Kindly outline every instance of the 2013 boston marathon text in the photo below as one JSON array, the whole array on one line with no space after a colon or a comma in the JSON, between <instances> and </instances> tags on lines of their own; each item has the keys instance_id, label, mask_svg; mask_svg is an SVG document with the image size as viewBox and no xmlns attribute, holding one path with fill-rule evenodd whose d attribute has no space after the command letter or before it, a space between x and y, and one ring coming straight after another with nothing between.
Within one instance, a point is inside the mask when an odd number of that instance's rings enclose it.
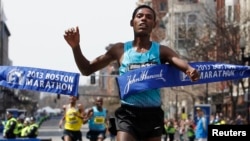
<instances>
[{"instance_id":1,"label":"2013 boston marathon text","mask_svg":"<svg viewBox=\"0 0 250 141\"><path fill-rule=\"evenodd\" d=\"M36 71L27 71L26 80L25 78L24 84L27 86L37 87L47 89L49 88L50 90L51 88L58 89L71 91L73 90L73 86L75 79L74 81L74 76L72 76L69 74L60 74Z\"/></svg>"}]
</instances>

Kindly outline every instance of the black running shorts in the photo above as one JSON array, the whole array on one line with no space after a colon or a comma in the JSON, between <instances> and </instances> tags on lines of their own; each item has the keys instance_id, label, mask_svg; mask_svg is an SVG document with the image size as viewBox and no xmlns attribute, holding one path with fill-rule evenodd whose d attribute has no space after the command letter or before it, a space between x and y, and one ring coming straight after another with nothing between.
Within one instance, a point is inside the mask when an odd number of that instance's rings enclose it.
<instances>
[{"instance_id":1,"label":"black running shorts","mask_svg":"<svg viewBox=\"0 0 250 141\"><path fill-rule=\"evenodd\" d=\"M162 136L162 132L164 128L164 113L161 107L145 108L136 107L124 105L123 105L115 111L116 127L118 132L121 131L127 132L134 136L136 140L140 140L147 139L153 137L157 137Z\"/></svg>"},{"instance_id":2,"label":"black running shorts","mask_svg":"<svg viewBox=\"0 0 250 141\"><path fill-rule=\"evenodd\" d=\"M80 130L78 131L73 131L65 129L64 128L63 135L64 136L71 136L69 137L73 140L71 141L82 141L82 134Z\"/></svg>"}]
</instances>

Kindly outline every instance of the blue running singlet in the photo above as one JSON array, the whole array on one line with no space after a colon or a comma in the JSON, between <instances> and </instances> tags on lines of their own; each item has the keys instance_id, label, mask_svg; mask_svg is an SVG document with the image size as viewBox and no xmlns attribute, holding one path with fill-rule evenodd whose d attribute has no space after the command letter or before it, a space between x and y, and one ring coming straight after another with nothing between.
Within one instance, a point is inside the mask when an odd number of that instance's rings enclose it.
<instances>
[{"instance_id":1,"label":"blue running singlet","mask_svg":"<svg viewBox=\"0 0 250 141\"><path fill-rule=\"evenodd\" d=\"M121 75L126 72L130 70L131 70L152 65L161 64L160 59L160 46L157 42L152 42L150 49L146 52L142 53L137 52L133 47L133 43L134 42L131 41L124 43L124 54L123 59L121 63L121 65L119 69L119 74ZM134 94L133 94L122 100L121 101L122 104L134 106L139 107L157 107L161 106L161 101L160 90L158 89L154 89L150 90Z\"/></svg>"}]
</instances>

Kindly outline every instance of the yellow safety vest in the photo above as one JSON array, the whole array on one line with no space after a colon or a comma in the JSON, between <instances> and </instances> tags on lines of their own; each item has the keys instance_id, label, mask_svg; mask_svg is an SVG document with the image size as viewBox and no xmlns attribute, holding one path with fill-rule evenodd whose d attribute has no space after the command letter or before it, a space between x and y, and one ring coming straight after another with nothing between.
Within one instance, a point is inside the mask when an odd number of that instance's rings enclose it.
<instances>
[{"instance_id":1,"label":"yellow safety vest","mask_svg":"<svg viewBox=\"0 0 250 141\"><path fill-rule=\"evenodd\" d=\"M221 120L220 123L221 124L226 124L225 120Z\"/></svg>"},{"instance_id":2,"label":"yellow safety vest","mask_svg":"<svg viewBox=\"0 0 250 141\"><path fill-rule=\"evenodd\" d=\"M193 129L189 128L187 132L187 136L189 137L193 137L195 134Z\"/></svg>"},{"instance_id":3,"label":"yellow safety vest","mask_svg":"<svg viewBox=\"0 0 250 141\"><path fill-rule=\"evenodd\" d=\"M29 126L25 126L21 131L21 137L27 137L28 129L29 131Z\"/></svg>"},{"instance_id":4,"label":"yellow safety vest","mask_svg":"<svg viewBox=\"0 0 250 141\"><path fill-rule=\"evenodd\" d=\"M16 125L14 130L14 134L17 135L18 133L17 124L17 120L16 119L12 117L11 119L7 120L7 121L4 127L4 135L6 131L9 130L10 126L10 124L12 121L16 122Z\"/></svg>"},{"instance_id":5,"label":"yellow safety vest","mask_svg":"<svg viewBox=\"0 0 250 141\"><path fill-rule=\"evenodd\" d=\"M17 134L20 135L23 127L23 124L21 123L17 123Z\"/></svg>"},{"instance_id":6,"label":"yellow safety vest","mask_svg":"<svg viewBox=\"0 0 250 141\"><path fill-rule=\"evenodd\" d=\"M38 134L38 130L39 126L35 123L32 124L27 127L29 127L28 130L27 135L34 126L36 129L37 129L35 133L36 137Z\"/></svg>"},{"instance_id":7,"label":"yellow safety vest","mask_svg":"<svg viewBox=\"0 0 250 141\"><path fill-rule=\"evenodd\" d=\"M168 126L167 133L173 134L177 131L176 130L173 126L170 126L169 128Z\"/></svg>"}]
</instances>

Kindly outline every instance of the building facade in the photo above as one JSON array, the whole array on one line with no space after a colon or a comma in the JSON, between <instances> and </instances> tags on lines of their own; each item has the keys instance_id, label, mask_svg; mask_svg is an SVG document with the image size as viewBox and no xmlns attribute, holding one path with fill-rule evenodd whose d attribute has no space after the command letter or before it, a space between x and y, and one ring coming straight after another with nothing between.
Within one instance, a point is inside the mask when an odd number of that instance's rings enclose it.
<instances>
[{"instance_id":1,"label":"building facade","mask_svg":"<svg viewBox=\"0 0 250 141\"><path fill-rule=\"evenodd\" d=\"M0 0L0 65L2 66L7 65L12 65L12 63L10 59L9 60L8 51L9 47L8 46L9 42L9 38L10 34L9 30L5 22L6 21L6 17L4 13L4 10L2 5L2 1ZM3 112L8 105L9 102L12 102L12 98L14 97L13 92L12 90L5 88L0 86L0 113L6 113L4 112ZM0 117L2 116L1 114Z\"/></svg>"}]
</instances>

